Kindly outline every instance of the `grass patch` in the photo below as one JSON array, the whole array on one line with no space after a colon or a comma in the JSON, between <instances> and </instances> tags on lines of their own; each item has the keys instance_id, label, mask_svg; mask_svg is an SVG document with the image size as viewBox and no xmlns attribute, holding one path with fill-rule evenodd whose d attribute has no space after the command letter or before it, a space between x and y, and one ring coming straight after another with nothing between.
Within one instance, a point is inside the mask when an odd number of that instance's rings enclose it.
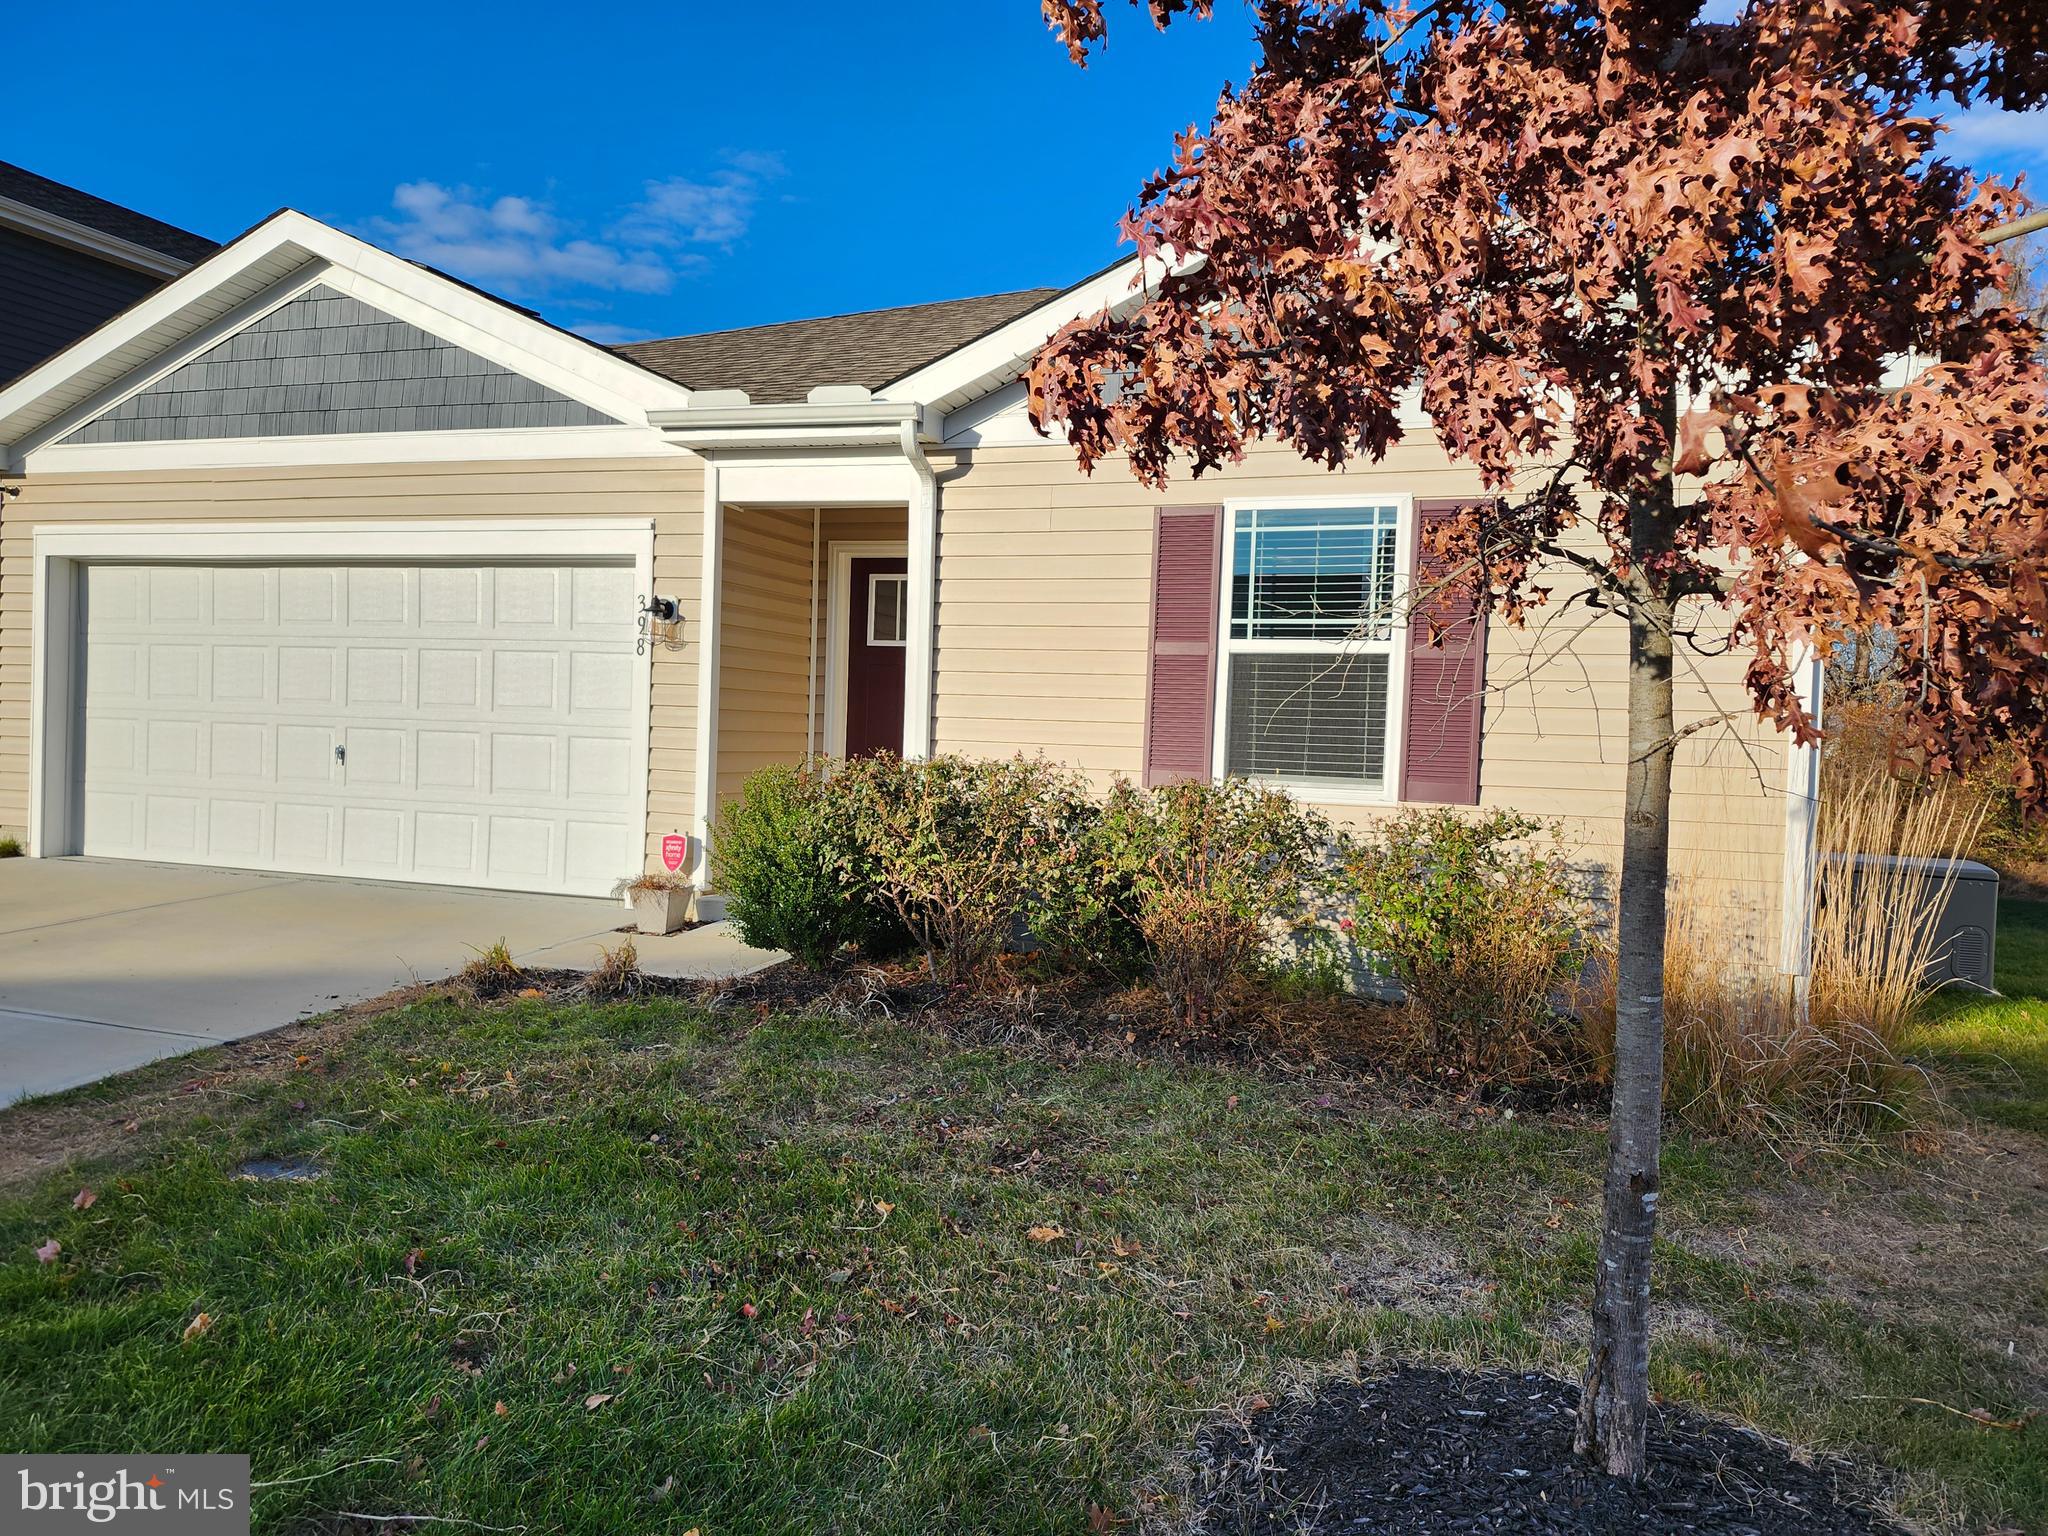
<instances>
[{"instance_id":1,"label":"grass patch","mask_svg":"<svg viewBox=\"0 0 2048 1536\"><path fill-rule=\"evenodd\" d=\"M2006 899L2000 903L1997 956L2000 997L1991 998L1955 992L1939 996L1915 1039L1916 1049L1940 1065L1962 1093L1970 1113L2002 1125L2048 1137L2048 901Z\"/></svg>"},{"instance_id":2,"label":"grass patch","mask_svg":"<svg viewBox=\"0 0 2048 1536\"><path fill-rule=\"evenodd\" d=\"M491 1006L434 996L365 1020L270 1074L225 1079L77 1163L0 1194L0 1442L19 1450L234 1450L252 1454L259 1531L321 1526L340 1511L421 1513L548 1532L637 1529L1080 1532L1101 1516L1173 1515L1177 1459L1205 1419L1325 1373L1396 1356L1576 1370L1594 1255L1602 1126L1592 1117L1415 1107L1362 1082L1110 1051L1076 1056L960 1044L891 1017L785 1016L754 1008L741 990L717 1007L657 998L597 1007L518 997ZM1915 1398L2012 1420L2041 1400L2038 1276L1966 1288L1959 1274L2011 1271L2011 1220L2041 1222L2048 1178L1961 1185L1955 1167L1827 1169L1804 1182L1734 1145L1678 1136L1669 1152L1656 1383L1665 1394L1876 1465L1915 1514L1953 1523L2048 1525L2048 1432L1987 1429ZM323 1176L300 1183L237 1178L251 1157L308 1160ZM1927 1044L1967 1067L1974 1035L1949 1015ZM2008 1124L2044 1080L2018 1075L1987 1100ZM118 1086L75 1095L81 1115L119 1121ZM2042 1014L1996 1038L2041 1041Z\"/></svg>"}]
</instances>

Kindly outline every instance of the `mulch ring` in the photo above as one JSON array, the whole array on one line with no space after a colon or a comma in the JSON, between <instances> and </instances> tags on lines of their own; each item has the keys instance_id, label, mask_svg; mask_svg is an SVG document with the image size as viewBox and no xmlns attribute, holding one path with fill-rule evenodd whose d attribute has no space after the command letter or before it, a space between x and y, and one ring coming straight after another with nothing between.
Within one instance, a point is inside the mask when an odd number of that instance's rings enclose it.
<instances>
[{"instance_id":1,"label":"mulch ring","mask_svg":"<svg viewBox=\"0 0 2048 1536\"><path fill-rule=\"evenodd\" d=\"M1571 1451L1579 1389L1554 1377L1404 1367L1374 1381L1334 1383L1315 1397L1212 1429L1198 1446L1194 1485L1200 1511L1194 1528L1203 1533L1384 1533L1388 1536L1444 1536L1448 1533L1712 1533L1716 1536L1894 1536L1897 1530L1859 1498L1853 1472L1841 1464L1807 1465L1756 1434L1673 1407L1657 1410L1650 1429L1650 1473L1639 1486L1619 1482Z\"/></svg>"}]
</instances>

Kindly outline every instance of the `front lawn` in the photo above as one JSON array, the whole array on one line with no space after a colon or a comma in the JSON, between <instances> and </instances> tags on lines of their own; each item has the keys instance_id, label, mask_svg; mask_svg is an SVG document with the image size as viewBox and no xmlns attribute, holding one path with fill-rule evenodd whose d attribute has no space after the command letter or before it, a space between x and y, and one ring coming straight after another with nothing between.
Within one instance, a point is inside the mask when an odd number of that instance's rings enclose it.
<instances>
[{"instance_id":1,"label":"front lawn","mask_svg":"<svg viewBox=\"0 0 2048 1536\"><path fill-rule=\"evenodd\" d=\"M1592 1261L1602 1131L1596 1117L1415 1106L1378 1083L1031 1042L945 1040L883 1010L792 1017L752 1004L741 985L711 1007L696 1002L464 1004L442 997L295 1032L0 1116L0 1377L0 1444L12 1450L233 1450L252 1454L259 1530L348 1529L341 1513L426 1514L530 1531L1085 1531L1184 1508L1178 1458L1205 1422L1259 1407L1320 1376L1395 1357L1577 1369ZM1900 1508L1945 1529L2048 1528L2048 1422L2021 1419L2044 1400L2044 1213L2048 1213L2047 925L2039 908L2012 907L2001 955L2032 996L1949 1011L1928 1037L1970 1092L1936 1150L1905 1164L1811 1162L1796 1173L1736 1146L1678 1138L1669 1150L1657 1385L1664 1394L1874 1466ZM252 1157L311 1159L323 1176L304 1182L237 1178Z\"/></svg>"}]
</instances>

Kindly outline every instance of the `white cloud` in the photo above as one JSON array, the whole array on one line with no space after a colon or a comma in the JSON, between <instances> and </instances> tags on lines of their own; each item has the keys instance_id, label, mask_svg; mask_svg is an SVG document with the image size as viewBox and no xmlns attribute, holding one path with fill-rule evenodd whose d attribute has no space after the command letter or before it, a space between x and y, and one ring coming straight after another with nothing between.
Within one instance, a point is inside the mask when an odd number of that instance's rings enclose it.
<instances>
[{"instance_id":1,"label":"white cloud","mask_svg":"<svg viewBox=\"0 0 2048 1536\"><path fill-rule=\"evenodd\" d=\"M654 339L661 333L628 326L599 322L570 327L578 334L602 346L612 346Z\"/></svg>"},{"instance_id":2,"label":"white cloud","mask_svg":"<svg viewBox=\"0 0 2048 1536\"><path fill-rule=\"evenodd\" d=\"M1986 106L1942 117L1946 132L1938 136L1936 153L1983 174L1998 174L2009 181L2013 168L2048 162L2048 112L2011 113Z\"/></svg>"},{"instance_id":3,"label":"white cloud","mask_svg":"<svg viewBox=\"0 0 2048 1536\"><path fill-rule=\"evenodd\" d=\"M780 157L758 151L728 156L728 166L705 180L676 177L646 183L644 200L626 213L613 232L621 240L648 246L730 245L746 233L763 184L783 174Z\"/></svg>"},{"instance_id":4,"label":"white cloud","mask_svg":"<svg viewBox=\"0 0 2048 1536\"><path fill-rule=\"evenodd\" d=\"M763 185L783 172L779 158L761 151L727 154L724 166L703 180L675 177L646 183L644 197L592 235L562 219L548 202L526 196L500 195L424 180L399 184L392 197L393 214L368 220L364 233L402 255L509 295L532 298L582 290L640 293L666 293L678 276L702 267L708 260L700 247L729 248L744 236Z\"/></svg>"}]
</instances>

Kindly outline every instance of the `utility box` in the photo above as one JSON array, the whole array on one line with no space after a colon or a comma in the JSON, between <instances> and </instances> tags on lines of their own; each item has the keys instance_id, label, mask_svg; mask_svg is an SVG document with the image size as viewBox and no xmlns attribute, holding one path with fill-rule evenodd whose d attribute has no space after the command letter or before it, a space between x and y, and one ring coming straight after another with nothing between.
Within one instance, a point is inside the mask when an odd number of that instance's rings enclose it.
<instances>
[{"instance_id":1,"label":"utility box","mask_svg":"<svg viewBox=\"0 0 2048 1536\"><path fill-rule=\"evenodd\" d=\"M1917 881L1926 894L1909 906L1932 925L1931 957L1926 979L1929 986L1961 984L1993 992L1999 877L1995 870L1974 860L1865 855L1850 859L1843 855L1824 855L1825 862L1837 866L1853 862L1852 893L1868 881L1887 891L1898 892Z\"/></svg>"}]
</instances>

